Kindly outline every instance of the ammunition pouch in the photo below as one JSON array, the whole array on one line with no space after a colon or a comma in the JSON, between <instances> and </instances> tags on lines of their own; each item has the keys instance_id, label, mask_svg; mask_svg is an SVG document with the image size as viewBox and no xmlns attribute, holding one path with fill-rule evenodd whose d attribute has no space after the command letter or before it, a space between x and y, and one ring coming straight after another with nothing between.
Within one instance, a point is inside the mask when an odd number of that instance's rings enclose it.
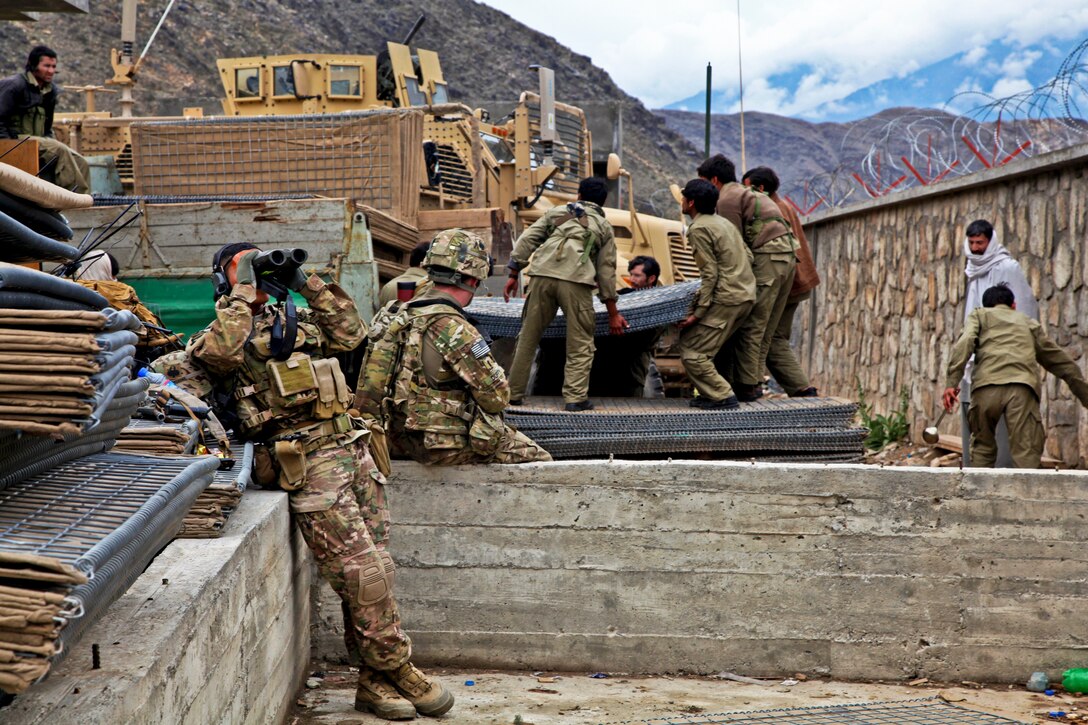
<instances>
[{"instance_id":1,"label":"ammunition pouch","mask_svg":"<svg viewBox=\"0 0 1088 725\"><path fill-rule=\"evenodd\" d=\"M253 470L252 471L254 480L260 488L266 488L270 487L277 483L279 476L276 465L269 447L264 445L256 445L254 448Z\"/></svg>"},{"instance_id":2,"label":"ammunition pouch","mask_svg":"<svg viewBox=\"0 0 1088 725\"><path fill-rule=\"evenodd\" d=\"M295 491L303 487L305 483L306 465L306 452L302 440L297 439L275 441L274 445L276 458L280 468L279 483L280 487L287 491Z\"/></svg>"},{"instance_id":3,"label":"ammunition pouch","mask_svg":"<svg viewBox=\"0 0 1088 725\"><path fill-rule=\"evenodd\" d=\"M375 464L382 475L388 477L391 473L391 458L386 431L379 421L374 419L367 419L366 426L370 433L368 447Z\"/></svg>"},{"instance_id":4,"label":"ammunition pouch","mask_svg":"<svg viewBox=\"0 0 1088 725\"><path fill-rule=\"evenodd\" d=\"M352 400L352 393L340 368L338 360L334 358L326 358L312 362L317 388L317 398L314 409L315 417L322 420L332 419L347 412Z\"/></svg>"},{"instance_id":5,"label":"ammunition pouch","mask_svg":"<svg viewBox=\"0 0 1088 725\"><path fill-rule=\"evenodd\" d=\"M468 430L469 442L474 452L485 457L491 457L498 451L505 436L505 424L500 415L489 413L480 408L476 407L474 416Z\"/></svg>"}]
</instances>

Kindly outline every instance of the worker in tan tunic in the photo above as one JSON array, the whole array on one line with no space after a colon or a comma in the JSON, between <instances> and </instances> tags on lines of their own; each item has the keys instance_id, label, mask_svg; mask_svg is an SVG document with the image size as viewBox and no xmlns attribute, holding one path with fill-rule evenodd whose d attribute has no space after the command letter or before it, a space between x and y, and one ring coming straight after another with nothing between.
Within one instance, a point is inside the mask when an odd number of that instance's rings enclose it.
<instances>
[{"instance_id":1,"label":"worker in tan tunic","mask_svg":"<svg viewBox=\"0 0 1088 725\"><path fill-rule=\"evenodd\" d=\"M1002 283L985 290L982 297L983 306L971 312L960 337L955 344L947 370L946 386L942 399L945 410L951 412L958 402L960 384L968 361L974 353L974 369L968 419L971 434L970 453L972 464L979 467L994 467L997 454L995 433L998 422L1004 415L1007 423L1013 465L1017 468L1039 468L1045 440L1039 405L1041 383L1038 368L1040 364L1050 372L1065 381L1081 404L1088 408L1088 385L1074 360L1043 333L1040 324L1016 310L1014 294L1009 287Z\"/></svg>"},{"instance_id":2,"label":"worker in tan tunic","mask_svg":"<svg viewBox=\"0 0 1088 725\"><path fill-rule=\"evenodd\" d=\"M697 174L719 189L718 214L735 225L754 254L752 268L756 279L757 295L752 310L730 343L731 361L720 355L715 363L725 368L725 376L731 379L739 401L754 401L762 396L763 371L772 340L787 303L795 271L797 242L776 204L770 198L737 182L734 164L727 158L719 154L706 160L698 168Z\"/></svg>"},{"instance_id":3,"label":"worker in tan tunic","mask_svg":"<svg viewBox=\"0 0 1088 725\"><path fill-rule=\"evenodd\" d=\"M718 196L718 190L708 181L697 179L687 182L682 192L682 210L693 219L686 236L700 270L700 285L688 317L680 322L680 359L698 394L690 403L692 407L707 409L730 409L739 407L739 402L730 384L715 368L713 360L722 345L743 323L756 297L756 284L750 261L752 254L734 226L715 213Z\"/></svg>"},{"instance_id":4,"label":"worker in tan tunic","mask_svg":"<svg viewBox=\"0 0 1088 725\"><path fill-rule=\"evenodd\" d=\"M746 171L742 179L743 184L767 195L778 207L798 243L796 271L782 315L773 333L766 359L766 368L777 382L790 397L815 397L819 392L811 383L790 345L795 316L801 303L811 298L813 289L819 285L821 280L799 216L790 203L776 195L780 185L778 176L771 167L761 166Z\"/></svg>"},{"instance_id":5,"label":"worker in tan tunic","mask_svg":"<svg viewBox=\"0 0 1088 725\"><path fill-rule=\"evenodd\" d=\"M608 193L606 180L591 176L579 182L578 201L550 210L523 232L516 243L508 264L509 277L504 289L504 299L508 301L516 292L520 273L524 269L531 278L522 316L522 322L510 371L510 404L519 405L526 393L531 369L540 340L559 309L563 310L567 326L566 357L562 393L567 411L586 411L594 407L588 396L589 380L595 349L594 339L595 323L592 295L594 286L608 311L610 334L622 334L629 326L617 307L616 271L617 252L612 229L602 208Z\"/></svg>"}]
</instances>

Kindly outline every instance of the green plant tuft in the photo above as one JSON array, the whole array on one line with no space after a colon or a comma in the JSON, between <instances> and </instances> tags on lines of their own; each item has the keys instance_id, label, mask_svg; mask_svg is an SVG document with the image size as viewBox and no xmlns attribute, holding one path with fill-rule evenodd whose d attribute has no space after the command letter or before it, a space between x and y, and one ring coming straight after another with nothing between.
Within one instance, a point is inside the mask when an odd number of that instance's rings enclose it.
<instances>
[{"instance_id":1,"label":"green plant tuft","mask_svg":"<svg viewBox=\"0 0 1088 725\"><path fill-rule=\"evenodd\" d=\"M898 409L888 415L874 414L872 405L867 402L864 391L859 378L855 378L857 386L859 400L858 405L858 415L863 427L867 428L869 433L864 442L865 446L872 450L880 450L889 444L905 439L910 433L910 424L908 419L909 403L909 395L908 388L904 386L900 389Z\"/></svg>"}]
</instances>

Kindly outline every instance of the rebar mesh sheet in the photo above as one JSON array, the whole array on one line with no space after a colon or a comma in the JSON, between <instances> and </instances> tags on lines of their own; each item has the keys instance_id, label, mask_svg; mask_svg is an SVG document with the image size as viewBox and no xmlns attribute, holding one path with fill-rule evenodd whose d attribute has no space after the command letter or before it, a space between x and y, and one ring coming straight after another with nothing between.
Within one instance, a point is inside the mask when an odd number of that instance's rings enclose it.
<instances>
[{"instance_id":1,"label":"rebar mesh sheet","mask_svg":"<svg viewBox=\"0 0 1088 725\"><path fill-rule=\"evenodd\" d=\"M617 297L617 307L630 326L630 332L654 328L681 321L687 317L691 302L701 283L695 281L631 292ZM468 309L480 331L486 331L494 339L516 337L521 327L521 319L524 299L519 298L504 302L500 297L476 297ZM595 335L600 336L609 334L608 313L603 303L594 297ZM566 336L565 316L560 310L553 321L545 330L543 336L547 338L562 338Z\"/></svg>"},{"instance_id":2,"label":"rebar mesh sheet","mask_svg":"<svg viewBox=\"0 0 1088 725\"><path fill-rule=\"evenodd\" d=\"M608 722L600 725L763 725L769 723L776 725L1031 725L1024 722L947 703L933 698L922 700L760 710L744 712L732 712Z\"/></svg>"},{"instance_id":3,"label":"rebar mesh sheet","mask_svg":"<svg viewBox=\"0 0 1088 725\"><path fill-rule=\"evenodd\" d=\"M216 202L231 202L235 203L254 202L265 202L316 198L311 194L236 195L221 195L194 194L190 195L151 195L129 196L112 196L106 195L94 197L94 206L98 207L113 206L126 206L138 202L149 204L174 204Z\"/></svg>"},{"instance_id":4,"label":"rebar mesh sheet","mask_svg":"<svg viewBox=\"0 0 1088 725\"><path fill-rule=\"evenodd\" d=\"M109 453L89 456L62 464L51 470L15 484L0 492L0 551L37 554L73 564L84 554L132 517L149 499L183 472L195 459L167 459Z\"/></svg>"},{"instance_id":5,"label":"rebar mesh sheet","mask_svg":"<svg viewBox=\"0 0 1088 725\"><path fill-rule=\"evenodd\" d=\"M691 408L687 399L595 398L592 411L564 412L562 398L528 398L523 406L508 408L505 420L544 447L555 458L711 453L727 458L837 462L860 459L867 430L853 426L856 404L836 398L769 399L743 404L736 410L701 410Z\"/></svg>"}]
</instances>

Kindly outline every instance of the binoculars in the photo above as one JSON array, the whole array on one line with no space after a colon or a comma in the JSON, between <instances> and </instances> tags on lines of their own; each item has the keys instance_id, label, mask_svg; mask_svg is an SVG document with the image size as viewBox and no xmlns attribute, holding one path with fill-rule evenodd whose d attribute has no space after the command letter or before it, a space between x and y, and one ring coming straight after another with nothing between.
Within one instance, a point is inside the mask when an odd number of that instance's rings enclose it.
<instances>
[{"instance_id":1,"label":"binoculars","mask_svg":"<svg viewBox=\"0 0 1088 725\"><path fill-rule=\"evenodd\" d=\"M253 260L252 265L258 289L265 291L276 298L283 298L287 293L289 285L296 272L308 259L308 254L306 250L298 248L283 250L271 250L258 253Z\"/></svg>"}]
</instances>

